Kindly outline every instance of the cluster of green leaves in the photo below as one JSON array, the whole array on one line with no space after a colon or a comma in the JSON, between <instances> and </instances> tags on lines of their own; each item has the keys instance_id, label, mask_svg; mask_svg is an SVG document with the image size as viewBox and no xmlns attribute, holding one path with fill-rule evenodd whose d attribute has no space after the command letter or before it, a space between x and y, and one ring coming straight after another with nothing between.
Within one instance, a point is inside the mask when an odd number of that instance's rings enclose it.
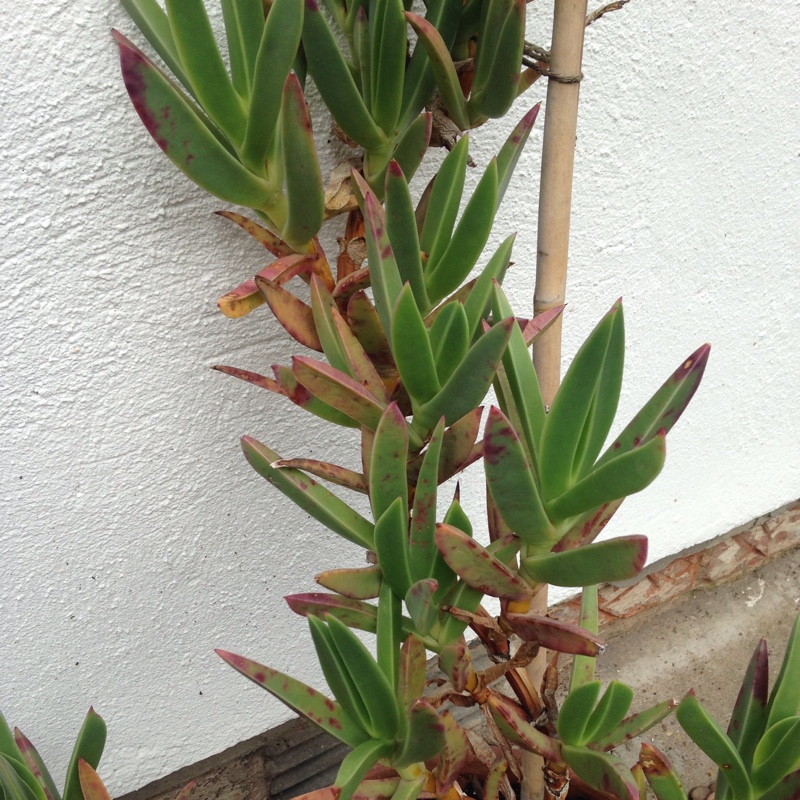
<instances>
[{"instance_id":1,"label":"cluster of green leaves","mask_svg":"<svg viewBox=\"0 0 800 800\"><path fill-rule=\"evenodd\" d=\"M106 739L106 725L102 718L90 707L76 740L68 768L62 795L58 790L44 762L35 747L18 728L12 732L0 712L0 798L7 800L98 800L84 795L82 787L83 777L87 769L96 769L102 754Z\"/></svg>"},{"instance_id":2,"label":"cluster of green leaves","mask_svg":"<svg viewBox=\"0 0 800 800\"><path fill-rule=\"evenodd\" d=\"M585 589L581 624L568 624L531 611L531 602L542 583L585 587L638 574L646 559L646 539L640 535L594 541L625 497L647 487L664 465L665 438L699 385L709 351L704 345L683 363L603 453L613 425L622 385L624 326L620 301L606 314L578 352L547 414L528 349L562 310L557 308L533 320L517 319L501 287L511 261L514 236L505 239L478 270L500 204L538 111L526 114L466 198L469 136L465 134L445 157L436 176L415 203L409 183L430 142L432 115L424 110L434 90L459 130L504 114L535 73L520 73L525 4L520 0L429 0L423 19L400 0L327 0L333 30L315 0L222 0L231 73L226 69L201 0L166 0L166 12L153 0L122 0L128 12L185 90L180 89L130 42L118 35L125 81L135 108L157 142L179 168L218 197L256 210L263 226L232 212L225 212L276 257L270 265L222 299L221 308L236 317L265 303L303 351L267 376L233 367L217 369L278 394L321 420L360 431L360 471L306 458L285 458L249 436L241 444L254 469L324 527L372 554L372 566L329 570L316 578L327 591L289 596L290 608L307 618L317 655L334 700L290 677L241 656L219 651L226 662L352 748L334 785L338 800L359 796L414 800L424 788L444 798L475 759L486 761L481 775L487 800L511 791L505 769L514 762L512 743L531 749L597 787L611 787L621 797L635 799L642 788L643 767L627 771L609 751L659 721L673 707L669 701L631 716L632 691L615 681L604 692L594 677L594 659L603 647L597 633L596 589ZM349 211L348 228L363 229L367 266L337 264L336 277L315 237L327 213L304 89L307 71L344 136L364 150L363 169L350 175L357 206ZM543 700L521 675L518 659L481 674L475 671L463 636L469 624L495 657L510 655L510 634L520 635L529 650L541 646L576 656L571 686L556 723L539 721ZM458 495L442 503L438 487L479 459L485 463L490 545L479 544ZM508 758L472 746L446 704L481 706ZM437 653L447 682L434 699L424 699L426 649ZM341 488L369 496L371 520L339 495ZM495 620L480 605L485 595L501 598L501 615ZM484 398L493 385L500 406L489 410L480 441ZM396 771L389 784L368 774L378 762ZM506 697L489 684L503 673L517 698ZM374 658L352 629L376 635ZM308 301L288 287L295 277L308 284ZM418 38L409 56L408 25Z\"/></svg>"}]
</instances>

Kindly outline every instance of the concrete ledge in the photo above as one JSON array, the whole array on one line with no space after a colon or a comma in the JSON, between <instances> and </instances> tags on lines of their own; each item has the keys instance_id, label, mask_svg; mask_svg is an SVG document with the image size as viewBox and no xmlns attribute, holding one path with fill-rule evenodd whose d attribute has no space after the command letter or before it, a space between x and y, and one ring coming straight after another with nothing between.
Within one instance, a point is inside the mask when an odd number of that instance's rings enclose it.
<instances>
[{"instance_id":1,"label":"concrete ledge","mask_svg":"<svg viewBox=\"0 0 800 800\"><path fill-rule=\"evenodd\" d=\"M725 726L750 656L760 636L769 638L773 678L783 654L786 638L800 606L800 500L748 524L704 547L652 566L644 576L628 584L601 586L602 632L609 645L598 661L598 676L606 682L616 677L632 685L636 692L635 711L671 696L678 698L693 685L710 712ZM173 800L179 789L191 779L198 781L191 800L285 800L332 782L346 747L298 718L128 794L118 800ZM672 715L648 736L671 756L688 789L712 780L717 770L692 746ZM570 601L551 609L551 614L563 618L575 617L578 602ZM639 744L633 743L619 753L624 760L634 763ZM479 714L467 709L462 725L479 724Z\"/></svg>"}]
</instances>

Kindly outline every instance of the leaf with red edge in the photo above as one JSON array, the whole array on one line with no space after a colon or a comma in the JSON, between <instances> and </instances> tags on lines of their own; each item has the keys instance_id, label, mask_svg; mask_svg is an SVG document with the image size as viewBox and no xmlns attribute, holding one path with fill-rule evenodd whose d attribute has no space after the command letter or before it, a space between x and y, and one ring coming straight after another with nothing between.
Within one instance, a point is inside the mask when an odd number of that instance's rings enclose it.
<instances>
[{"instance_id":1,"label":"leaf with red edge","mask_svg":"<svg viewBox=\"0 0 800 800\"><path fill-rule=\"evenodd\" d=\"M359 600L373 599L379 596L380 590L382 573L380 567L376 565L362 568L349 568L329 570L315 575L315 581L324 587L343 596Z\"/></svg>"},{"instance_id":2,"label":"leaf with red edge","mask_svg":"<svg viewBox=\"0 0 800 800\"><path fill-rule=\"evenodd\" d=\"M60 794L43 760L35 747L19 729L14 728L14 739L24 762L42 789L47 800L60 800Z\"/></svg>"},{"instance_id":3,"label":"leaf with red edge","mask_svg":"<svg viewBox=\"0 0 800 800\"><path fill-rule=\"evenodd\" d=\"M605 645L599 637L579 626L530 612L526 614L508 612L503 618L513 632L525 641L538 642L546 649L566 653L594 657L605 651Z\"/></svg>"},{"instance_id":4,"label":"leaf with red edge","mask_svg":"<svg viewBox=\"0 0 800 800\"><path fill-rule=\"evenodd\" d=\"M274 233L263 226L236 212L222 210L214 213L233 222L238 225L266 249L278 258L280 258L294 254L294 249Z\"/></svg>"},{"instance_id":5,"label":"leaf with red edge","mask_svg":"<svg viewBox=\"0 0 800 800\"><path fill-rule=\"evenodd\" d=\"M303 593L301 594L289 595L284 598L291 609L296 613L305 617L312 615L320 616L327 615L335 617L349 627L375 634L377 627L377 607L369 603L335 594L319 593Z\"/></svg>"},{"instance_id":6,"label":"leaf with red edge","mask_svg":"<svg viewBox=\"0 0 800 800\"><path fill-rule=\"evenodd\" d=\"M292 371L299 382L318 398L328 405L338 410L356 422L365 426L374 432L387 406L359 383L346 375L321 362L306 357L296 356L292 360Z\"/></svg>"},{"instance_id":7,"label":"leaf with red edge","mask_svg":"<svg viewBox=\"0 0 800 800\"><path fill-rule=\"evenodd\" d=\"M436 532L436 544L446 562L468 585L488 595L513 600L529 600L533 595L533 591L529 585L477 542L458 529L444 524L438 524Z\"/></svg>"},{"instance_id":8,"label":"leaf with red edge","mask_svg":"<svg viewBox=\"0 0 800 800\"><path fill-rule=\"evenodd\" d=\"M531 581L567 587L579 587L631 578L639 574L644 566L647 555L647 536L633 535L613 539L562 552L522 558L520 570Z\"/></svg>"},{"instance_id":9,"label":"leaf with red edge","mask_svg":"<svg viewBox=\"0 0 800 800\"><path fill-rule=\"evenodd\" d=\"M235 377L248 383L281 395L285 394L277 381L273 379L248 370L222 365L216 365L211 368L226 375Z\"/></svg>"},{"instance_id":10,"label":"leaf with red edge","mask_svg":"<svg viewBox=\"0 0 800 800\"><path fill-rule=\"evenodd\" d=\"M657 748L649 742L642 742L639 757L639 763L652 790L658 800L685 800L687 794L666 756Z\"/></svg>"},{"instance_id":11,"label":"leaf with red edge","mask_svg":"<svg viewBox=\"0 0 800 800\"><path fill-rule=\"evenodd\" d=\"M501 732L512 742L518 744L528 751L536 753L548 760L559 762L563 761L561 753L562 746L560 742L539 731L522 718L516 705L508 698L493 692L489 697L487 705L494 721Z\"/></svg>"},{"instance_id":12,"label":"leaf with red edge","mask_svg":"<svg viewBox=\"0 0 800 800\"><path fill-rule=\"evenodd\" d=\"M282 393L295 404L316 416L344 427L355 428L360 427L359 423L348 416L319 399L298 382L294 374L290 368L280 365L273 365L272 369L275 375L275 379Z\"/></svg>"},{"instance_id":13,"label":"leaf with red edge","mask_svg":"<svg viewBox=\"0 0 800 800\"><path fill-rule=\"evenodd\" d=\"M367 485L363 475L343 467L326 462L302 458L294 459L281 459L272 465L277 468L292 468L301 470L327 481L363 494L367 494Z\"/></svg>"},{"instance_id":14,"label":"leaf with red edge","mask_svg":"<svg viewBox=\"0 0 800 800\"><path fill-rule=\"evenodd\" d=\"M218 648L215 652L227 663L250 680L265 689L290 708L308 719L336 738L354 747L369 739L369 735L345 713L339 704L329 699L311 687L285 674L246 658Z\"/></svg>"},{"instance_id":15,"label":"leaf with red edge","mask_svg":"<svg viewBox=\"0 0 800 800\"><path fill-rule=\"evenodd\" d=\"M671 699L662 702L626 718L609 734L592 742L589 747L598 750L610 750L642 734L660 722L670 714L677 705L675 700Z\"/></svg>"},{"instance_id":16,"label":"leaf with red edge","mask_svg":"<svg viewBox=\"0 0 800 800\"><path fill-rule=\"evenodd\" d=\"M417 699L411 706L408 716L408 731L400 750L392 759L393 766L401 769L414 763L423 762L434 757L440 753L445 745L445 726L435 709L423 699Z\"/></svg>"},{"instance_id":17,"label":"leaf with red edge","mask_svg":"<svg viewBox=\"0 0 800 800\"><path fill-rule=\"evenodd\" d=\"M407 715L416 699L422 696L425 687L427 662L425 648L420 639L411 633L406 639L400 649L397 695L402 714Z\"/></svg>"},{"instance_id":18,"label":"leaf with red edge","mask_svg":"<svg viewBox=\"0 0 800 800\"><path fill-rule=\"evenodd\" d=\"M470 757L471 749L470 743L467 735L463 728L457 723L450 712L445 710L441 715L445 730L445 746L438 762L433 772L437 797L442 797L460 776Z\"/></svg>"},{"instance_id":19,"label":"leaf with red edge","mask_svg":"<svg viewBox=\"0 0 800 800\"><path fill-rule=\"evenodd\" d=\"M312 310L307 304L275 282L264 279L257 276L255 282L267 301L275 317L289 334L298 342L308 348L319 352L323 349L315 326Z\"/></svg>"}]
</instances>

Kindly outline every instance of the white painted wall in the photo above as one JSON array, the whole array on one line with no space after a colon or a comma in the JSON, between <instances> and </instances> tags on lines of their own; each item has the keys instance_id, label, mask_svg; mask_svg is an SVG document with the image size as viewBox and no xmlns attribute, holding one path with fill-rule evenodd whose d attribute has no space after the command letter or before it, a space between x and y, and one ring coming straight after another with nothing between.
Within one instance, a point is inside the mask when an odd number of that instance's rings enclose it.
<instances>
[{"instance_id":1,"label":"white painted wall","mask_svg":"<svg viewBox=\"0 0 800 800\"><path fill-rule=\"evenodd\" d=\"M221 645L318 682L303 624L281 603L282 594L310 589L315 571L360 559L359 553L299 515L248 468L237 447L239 434L254 434L285 454L324 457L345 441L326 442L317 425L277 399L208 370L220 361L262 371L291 352L266 312L236 323L220 317L216 297L266 264L262 251L212 211L220 206L178 175L150 140L125 96L108 28L134 29L119 6L105 1L3 3L0 106L2 181L2 471L0 547L0 708L37 743L60 777L75 733L90 702L107 718L111 733L102 772L114 794L129 790L283 721L289 713L218 661L211 649ZM797 350L800 343L798 264L800 257L800 35L798 2L635 2L589 31L580 123L565 353L570 354L616 296L625 296L629 346L623 421L700 342L715 345L704 385L671 439L665 474L649 491L627 502L612 531L649 533L653 559L706 540L796 498L800 489ZM519 229L511 287L521 314L531 298L541 128L535 133L498 220L498 238ZM512 117L476 133L473 154L479 163L496 150L513 123ZM473 475L464 489L471 509L480 507L480 481ZM537 84L514 118L545 93ZM545 43L547 22L538 21L534 38Z\"/></svg>"}]
</instances>

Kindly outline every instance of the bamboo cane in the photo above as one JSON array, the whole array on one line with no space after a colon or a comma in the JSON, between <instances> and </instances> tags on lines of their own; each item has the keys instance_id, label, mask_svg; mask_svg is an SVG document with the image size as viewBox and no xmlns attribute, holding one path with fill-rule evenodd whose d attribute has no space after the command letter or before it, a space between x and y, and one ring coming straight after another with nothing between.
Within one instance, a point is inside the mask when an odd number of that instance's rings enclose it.
<instances>
[{"instance_id":1,"label":"bamboo cane","mask_svg":"<svg viewBox=\"0 0 800 800\"><path fill-rule=\"evenodd\" d=\"M565 297L572 186L579 96L587 0L555 0L548 86L546 101L539 203L536 281L534 295L534 316L563 303ZM552 402L560 381L561 343L561 317L534 343L532 356L546 406ZM542 758L527 752L523 758L523 800L538 800L545 795ZM547 653L543 649L527 670L534 687L540 687L546 664ZM533 610L544 614L547 610L547 588L535 595Z\"/></svg>"}]
</instances>

